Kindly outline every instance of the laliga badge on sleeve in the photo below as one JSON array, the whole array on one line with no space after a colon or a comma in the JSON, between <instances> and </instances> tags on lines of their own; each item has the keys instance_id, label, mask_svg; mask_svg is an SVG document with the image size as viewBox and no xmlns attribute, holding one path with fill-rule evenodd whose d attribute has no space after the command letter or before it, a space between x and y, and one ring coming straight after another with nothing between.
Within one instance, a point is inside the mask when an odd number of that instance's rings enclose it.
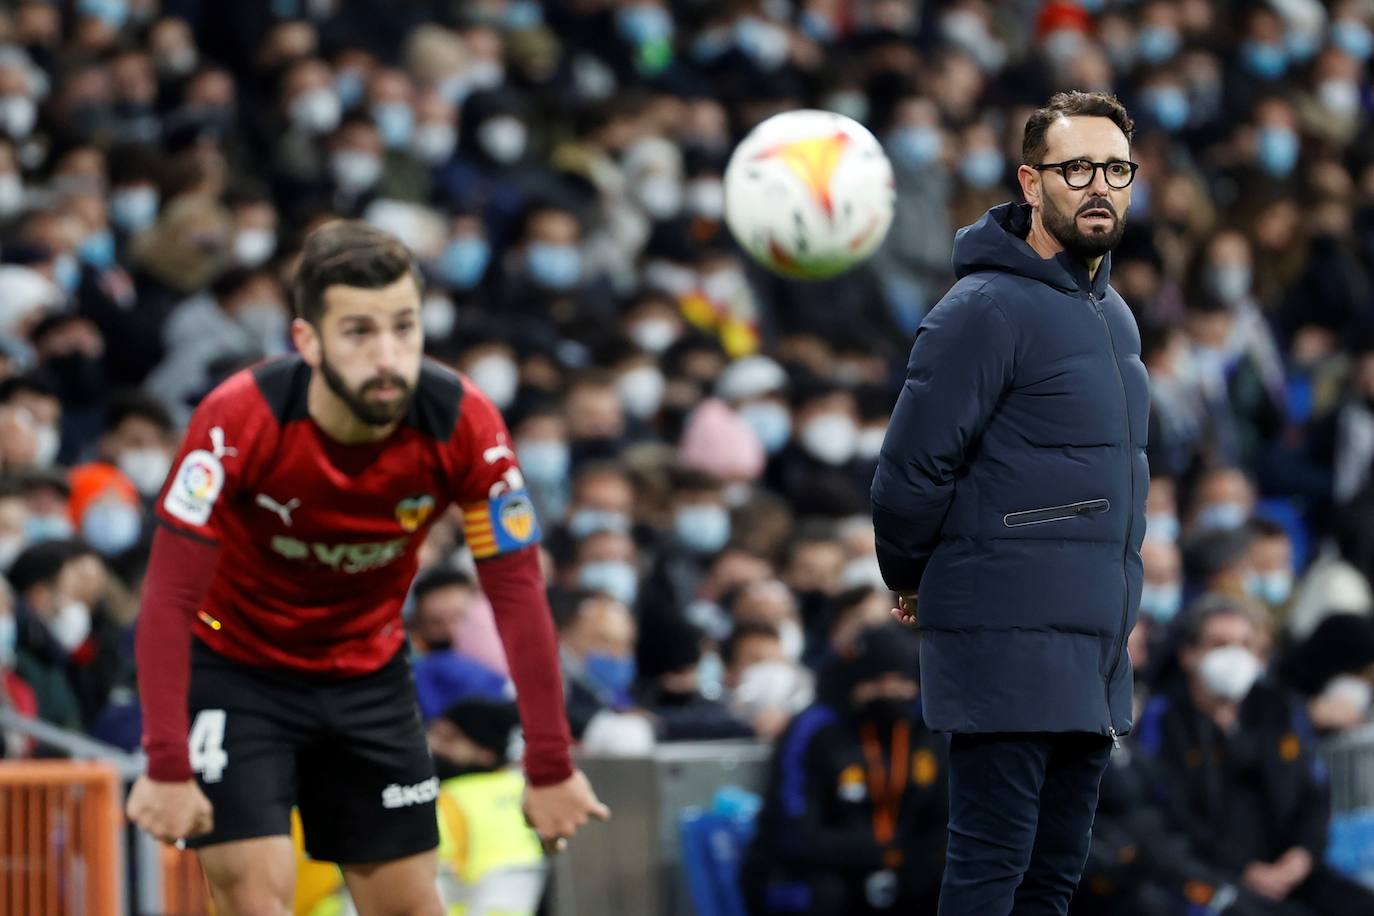
<instances>
[{"instance_id":1,"label":"laliga badge on sleeve","mask_svg":"<svg viewBox=\"0 0 1374 916\"><path fill-rule=\"evenodd\" d=\"M177 471L164 499L164 508L172 517L192 525L201 526L208 522L213 506L223 487L224 481L224 469L218 457L209 451L199 449L190 452L186 455Z\"/></svg>"}]
</instances>

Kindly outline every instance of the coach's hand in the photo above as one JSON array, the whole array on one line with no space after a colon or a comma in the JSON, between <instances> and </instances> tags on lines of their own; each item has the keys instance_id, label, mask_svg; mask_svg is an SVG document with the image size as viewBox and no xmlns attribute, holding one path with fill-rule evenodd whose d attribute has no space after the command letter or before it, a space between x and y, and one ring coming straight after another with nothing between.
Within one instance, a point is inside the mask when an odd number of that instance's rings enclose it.
<instances>
[{"instance_id":1,"label":"coach's hand","mask_svg":"<svg viewBox=\"0 0 1374 916\"><path fill-rule=\"evenodd\" d=\"M526 818L548 850L561 851L566 845L566 841L591 817L604 821L610 818L610 810L599 801L583 773L576 769L572 776L558 784L542 787L527 786L523 805Z\"/></svg>"},{"instance_id":2,"label":"coach's hand","mask_svg":"<svg viewBox=\"0 0 1374 916\"><path fill-rule=\"evenodd\" d=\"M149 779L146 775L138 778L129 795L126 810L129 820L159 840L168 843L207 833L213 828L213 807L194 779L182 782L160 782Z\"/></svg>"},{"instance_id":3,"label":"coach's hand","mask_svg":"<svg viewBox=\"0 0 1374 916\"><path fill-rule=\"evenodd\" d=\"M917 592L912 592L899 593L898 607L891 609L891 614L895 620L902 624L913 628L918 626L917 611Z\"/></svg>"}]
</instances>

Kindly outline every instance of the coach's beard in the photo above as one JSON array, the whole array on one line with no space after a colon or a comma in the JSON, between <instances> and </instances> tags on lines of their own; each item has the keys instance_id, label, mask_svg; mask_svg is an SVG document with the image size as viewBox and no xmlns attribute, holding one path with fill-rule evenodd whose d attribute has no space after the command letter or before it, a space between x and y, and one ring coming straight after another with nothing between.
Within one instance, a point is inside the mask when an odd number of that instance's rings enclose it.
<instances>
[{"instance_id":1,"label":"coach's beard","mask_svg":"<svg viewBox=\"0 0 1374 916\"><path fill-rule=\"evenodd\" d=\"M1042 211L1042 219L1047 230L1069 253L1085 259L1101 257L1112 250L1120 243L1125 227L1124 221L1106 197L1094 197L1087 200L1072 214L1067 214L1057 208L1046 194ZM1092 230L1086 233L1078 227L1078 216L1091 210L1105 210L1113 217L1109 228Z\"/></svg>"},{"instance_id":2,"label":"coach's beard","mask_svg":"<svg viewBox=\"0 0 1374 916\"><path fill-rule=\"evenodd\" d=\"M407 413L413 393L411 388L400 375L384 375L368 380L356 392L349 389L344 379L331 365L322 353L320 365L321 374L329 390L342 401L360 422L370 426L384 427L396 422ZM368 392L384 385L398 387L403 395L390 403L369 402L365 399Z\"/></svg>"}]
</instances>

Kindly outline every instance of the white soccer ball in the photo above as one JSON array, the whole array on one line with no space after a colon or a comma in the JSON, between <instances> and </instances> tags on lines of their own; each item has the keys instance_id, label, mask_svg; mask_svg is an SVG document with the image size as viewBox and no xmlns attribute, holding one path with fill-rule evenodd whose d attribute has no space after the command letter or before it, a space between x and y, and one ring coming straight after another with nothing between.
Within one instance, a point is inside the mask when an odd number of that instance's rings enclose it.
<instances>
[{"instance_id":1,"label":"white soccer ball","mask_svg":"<svg viewBox=\"0 0 1374 916\"><path fill-rule=\"evenodd\" d=\"M877 139L863 125L838 113L816 110L796 110L775 115L755 127L733 152L724 177L726 222L737 241L758 263L787 278L816 280L836 276L868 258L883 241L892 221L895 198L892 168Z\"/></svg>"}]
</instances>

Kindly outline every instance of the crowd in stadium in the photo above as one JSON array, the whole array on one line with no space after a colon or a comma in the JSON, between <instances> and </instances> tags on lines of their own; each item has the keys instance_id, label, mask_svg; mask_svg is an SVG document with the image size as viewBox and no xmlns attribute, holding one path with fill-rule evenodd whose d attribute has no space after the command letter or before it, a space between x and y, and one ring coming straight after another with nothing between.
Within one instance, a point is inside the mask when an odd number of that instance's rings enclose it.
<instances>
[{"instance_id":1,"label":"crowd in stadium","mask_svg":"<svg viewBox=\"0 0 1374 916\"><path fill-rule=\"evenodd\" d=\"M1153 397L1145 595L1131 645L1140 696L1135 756L1167 765L1104 797L1098 838L1079 900L1233 885L1289 893L1278 865L1256 878L1246 867L1303 848L1320 860L1326 824L1227 818L1234 796L1203 817L1181 761L1192 748L1180 698L1261 680L1272 708L1231 703L1259 770L1296 761L1305 775L1244 798L1263 811L1325 810L1314 741L1367 720L1374 668L1374 144L1368 62L1374 50L1374 4L1363 0L1077 0L473 0L205 2L201 0L20 0L0 5L0 704L132 749L140 741L132 641L155 501L196 401L234 370L289 351L289 277L304 233L332 216L361 217L403 238L423 265L426 350L470 377L505 414L543 526L547 579L560 633L572 731L585 750L634 754L666 741L782 735L892 604L875 562L867 492L915 327L948 285L954 231L1014 196L1025 116L1058 88L1113 90L1136 117L1138 178L1110 278L1137 316ZM887 244L861 269L821 284L786 283L746 261L724 229L722 175L734 142L766 114L798 107L825 107L861 120L881 139L896 172L898 212ZM421 709L433 719L459 698L507 691L504 660L455 520L445 517L431 529L409 605ZM1203 862L1173 848L1143 877L1124 853L1151 803L1187 849L1229 849ZM1243 645L1263 670L1202 670L1199 652ZM6 756L36 753L29 740L9 734Z\"/></svg>"}]
</instances>

